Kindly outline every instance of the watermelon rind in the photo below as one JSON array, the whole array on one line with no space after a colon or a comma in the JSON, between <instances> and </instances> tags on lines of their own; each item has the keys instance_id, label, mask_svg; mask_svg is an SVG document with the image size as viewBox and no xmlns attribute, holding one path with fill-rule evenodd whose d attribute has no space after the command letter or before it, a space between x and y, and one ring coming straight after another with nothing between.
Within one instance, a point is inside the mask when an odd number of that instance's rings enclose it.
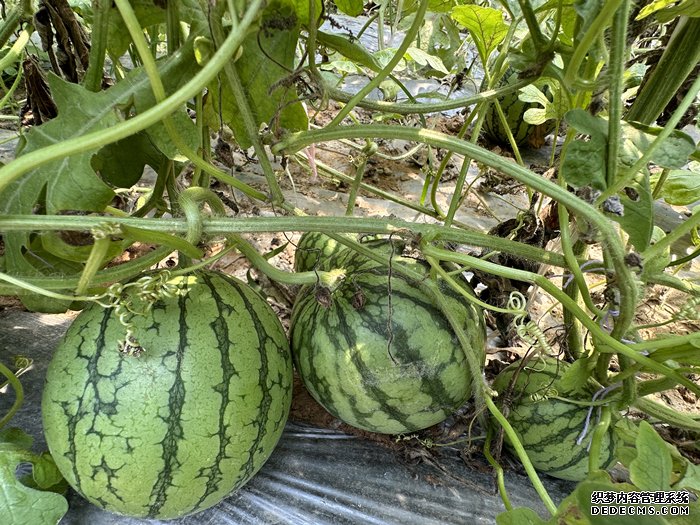
<instances>
[{"instance_id":1,"label":"watermelon rind","mask_svg":"<svg viewBox=\"0 0 700 525\"><path fill-rule=\"evenodd\" d=\"M596 418L596 409L589 415L589 407L559 399L553 399L552 396L571 399L575 401L591 401L594 391L590 384L573 391L564 391L559 381L562 375L568 368L568 364L552 358L528 360L527 365L518 372L524 363L515 362L504 369L494 380L493 387L502 396L507 392L512 376L518 373L511 395L512 402L507 409L507 418L517 435L535 469L556 478L580 482L587 477L589 469L589 447ZM603 437L598 464L600 469L608 469L616 463L616 441L612 424ZM506 435L505 442L508 449L514 453L512 444ZM588 432L582 437L588 419Z\"/></svg>"},{"instance_id":2,"label":"watermelon rind","mask_svg":"<svg viewBox=\"0 0 700 525\"><path fill-rule=\"evenodd\" d=\"M120 352L118 342L126 336L115 309L92 305L79 314L56 350L48 369L42 404L43 422L48 447L57 465L71 486L93 504L109 511L130 516L163 519L176 518L211 507L245 483L260 469L274 449L283 431L291 404L292 362L284 330L268 303L247 285L231 277L208 271L170 279L180 292L157 301L147 313L130 317L134 337L144 351L137 357ZM139 306L139 298L132 297L134 306Z\"/></svg>"},{"instance_id":3,"label":"watermelon rind","mask_svg":"<svg viewBox=\"0 0 700 525\"><path fill-rule=\"evenodd\" d=\"M392 258L392 269L370 260L350 250L334 252L332 264L347 271L345 282L332 291L310 286L301 291L295 303L291 326L292 351L296 367L308 391L329 412L349 425L372 432L396 434L420 430L443 421L470 397L471 381L465 353L446 318L421 287L421 283L405 278L395 271L398 265L404 265L429 279L427 266L421 261L397 256ZM441 283L442 292L451 310L472 342L467 351L476 353L482 363L484 358L485 330L482 312L445 284Z\"/></svg>"}]
</instances>

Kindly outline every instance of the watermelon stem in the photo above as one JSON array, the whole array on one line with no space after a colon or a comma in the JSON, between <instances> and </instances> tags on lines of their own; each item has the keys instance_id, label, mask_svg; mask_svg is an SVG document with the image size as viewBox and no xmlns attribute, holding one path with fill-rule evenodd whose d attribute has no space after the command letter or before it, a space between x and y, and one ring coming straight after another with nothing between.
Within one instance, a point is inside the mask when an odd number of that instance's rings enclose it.
<instances>
[{"instance_id":1,"label":"watermelon stem","mask_svg":"<svg viewBox=\"0 0 700 525\"><path fill-rule=\"evenodd\" d=\"M332 290L336 288L345 278L345 269L336 269L328 271L323 271L317 270L294 273L281 270L273 266L261 255L257 251L253 246L238 235L229 235L229 240L250 262L252 265L272 280L286 284L295 285L315 285L319 284Z\"/></svg>"},{"instance_id":2,"label":"watermelon stem","mask_svg":"<svg viewBox=\"0 0 700 525\"><path fill-rule=\"evenodd\" d=\"M603 440L607 434L611 421L611 410L609 406L602 406L600 410L599 420L595 427L591 440L589 444L588 471L589 474L600 469L601 465L600 463Z\"/></svg>"},{"instance_id":3,"label":"watermelon stem","mask_svg":"<svg viewBox=\"0 0 700 525\"><path fill-rule=\"evenodd\" d=\"M424 242L422 246L422 251L425 255L434 257L438 259L468 265L483 271L511 279L528 282L538 286L551 295L561 303L563 307L570 309L573 313L592 334L597 342L597 348L600 352L604 346L618 354L624 356L649 369L674 379L696 394L700 396L700 387L688 378L678 373L673 369L642 354L636 349L621 342L600 328L597 322L589 317L582 308L558 287L544 276L531 272L506 267L462 253L457 253L435 247Z\"/></svg>"},{"instance_id":4,"label":"watermelon stem","mask_svg":"<svg viewBox=\"0 0 700 525\"><path fill-rule=\"evenodd\" d=\"M78 284L75 291L75 295L84 295L91 281L103 263L111 244L111 235L118 235L121 231L119 225L107 223L92 229L94 241L93 245L80 277Z\"/></svg>"},{"instance_id":5,"label":"watermelon stem","mask_svg":"<svg viewBox=\"0 0 700 525\"><path fill-rule=\"evenodd\" d=\"M156 102L161 103L166 100L166 92L156 64L155 59L149 48L139 21L130 3L126 0L115 0L115 4L122 18L135 46L151 85ZM258 200L267 201L267 196L248 185L231 176L201 157L196 151L192 150L180 133L169 113L164 113L160 118L168 136L176 146L179 152L186 156L194 165L210 174L223 182L227 182L250 197ZM239 108L244 121L245 116L240 99ZM228 61L224 63L224 70L228 73L227 66L232 62ZM264 165L262 157L259 162Z\"/></svg>"},{"instance_id":6,"label":"watermelon stem","mask_svg":"<svg viewBox=\"0 0 700 525\"><path fill-rule=\"evenodd\" d=\"M238 30L230 32L223 44L198 73L183 86L171 95L144 112L111 127L82 135L45 147L22 156L0 168L0 191L4 190L8 185L29 171L52 161L66 158L72 155L99 148L135 134L163 120L163 116L180 109L183 104L198 93L212 81L239 48L246 36L248 29L258 17L265 4L264 0L253 0L247 7L245 15L238 25ZM218 169L216 174L217 178L261 199L266 199L265 195ZM207 163L208 170L213 165Z\"/></svg>"},{"instance_id":7,"label":"watermelon stem","mask_svg":"<svg viewBox=\"0 0 700 525\"><path fill-rule=\"evenodd\" d=\"M482 450L485 457L496 473L496 478L499 494L507 511L509 511L513 508L505 486L504 471L501 466L491 454L490 447L492 439L493 427L489 427L488 434Z\"/></svg>"},{"instance_id":8,"label":"watermelon stem","mask_svg":"<svg viewBox=\"0 0 700 525\"><path fill-rule=\"evenodd\" d=\"M518 437L511 425L492 400L488 395L484 397L486 405L489 411L502 427L525 470L534 488L550 514L555 516L557 508L541 481Z\"/></svg>"}]
</instances>

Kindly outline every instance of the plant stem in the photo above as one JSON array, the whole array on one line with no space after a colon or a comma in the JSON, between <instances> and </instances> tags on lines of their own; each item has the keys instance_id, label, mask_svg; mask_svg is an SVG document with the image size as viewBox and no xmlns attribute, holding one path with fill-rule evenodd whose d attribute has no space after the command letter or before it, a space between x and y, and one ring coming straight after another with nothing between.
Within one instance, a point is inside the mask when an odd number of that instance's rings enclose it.
<instances>
[{"instance_id":1,"label":"plant stem","mask_svg":"<svg viewBox=\"0 0 700 525\"><path fill-rule=\"evenodd\" d=\"M148 254L123 264L100 271L93 277L93 282L102 285L128 279L157 263L174 250L164 246L153 251ZM79 281L78 277L62 277L45 277L27 278L22 282L43 290L65 290L73 288L77 286ZM0 284L0 295L15 295L20 292L24 287L17 284L10 286Z\"/></svg>"},{"instance_id":2,"label":"plant stem","mask_svg":"<svg viewBox=\"0 0 700 525\"><path fill-rule=\"evenodd\" d=\"M112 4L111 0L93 0L92 5L93 16L90 47L89 64L88 69L83 80L83 84L86 89L90 91L97 92L101 90L104 73L103 71L108 37L109 20Z\"/></svg>"},{"instance_id":3,"label":"plant stem","mask_svg":"<svg viewBox=\"0 0 700 525\"><path fill-rule=\"evenodd\" d=\"M6 69L10 66L19 61L20 58L24 49L28 43L31 33L31 28L22 31L10 49L0 60L0 72Z\"/></svg>"},{"instance_id":4,"label":"plant stem","mask_svg":"<svg viewBox=\"0 0 700 525\"><path fill-rule=\"evenodd\" d=\"M608 65L609 91L608 114L608 131L606 176L608 186L612 184L617 178L621 123L623 106L622 97L625 65L627 56L626 49L627 27L629 15L629 0L623 0L614 15L611 34L610 59Z\"/></svg>"},{"instance_id":5,"label":"plant stem","mask_svg":"<svg viewBox=\"0 0 700 525\"><path fill-rule=\"evenodd\" d=\"M538 286L551 295L561 303L563 307L568 308L592 334L594 338L617 353L621 354L653 371L673 378L700 396L700 386L687 378L680 375L674 370L639 353L635 348L627 346L607 333L581 309L579 305L569 297L558 287L551 282L544 276L530 272L505 267L461 253L457 253L441 249L428 245L424 242L421 247L424 254L438 259L476 268L485 272L515 280L529 282Z\"/></svg>"},{"instance_id":6,"label":"plant stem","mask_svg":"<svg viewBox=\"0 0 700 525\"><path fill-rule=\"evenodd\" d=\"M602 446L602 442L607 432L611 422L611 410L609 406L603 406L600 408L601 414L600 420L595 426L590 444L588 462L588 467L589 473L600 470L600 457Z\"/></svg>"},{"instance_id":7,"label":"plant stem","mask_svg":"<svg viewBox=\"0 0 700 525\"><path fill-rule=\"evenodd\" d=\"M492 236L485 233L431 224L410 222L397 219L385 219L353 217L256 217L247 219L231 218L213 218L203 219L203 232L209 235L219 235L233 233L277 232L282 231L325 231L345 233L373 233L396 234L409 237L417 235L429 236L433 239L451 241L467 245L483 247L516 255L554 266L567 266L561 255L519 242ZM32 230L55 231L84 231L104 223L105 217L54 215L5 215L0 218L0 231L23 231ZM181 218L134 218L110 217L109 222L158 232L175 233L186 233L189 227L187 221Z\"/></svg>"},{"instance_id":8,"label":"plant stem","mask_svg":"<svg viewBox=\"0 0 700 525\"><path fill-rule=\"evenodd\" d=\"M634 165L624 171L613 184L606 189L598 198L596 202L599 204L612 195L616 195L621 190L631 182L638 172L645 168L656 151L662 144L675 130L676 126L689 108L694 102L697 95L700 91L700 75L693 83L688 92L676 109L671 117L664 127L650 145L646 148L644 152Z\"/></svg>"},{"instance_id":9,"label":"plant stem","mask_svg":"<svg viewBox=\"0 0 700 525\"><path fill-rule=\"evenodd\" d=\"M85 294L93 278L103 263L111 242L110 236L105 236L98 238L96 236L92 249L81 274L81 276L74 294L79 296Z\"/></svg>"},{"instance_id":10,"label":"plant stem","mask_svg":"<svg viewBox=\"0 0 700 525\"><path fill-rule=\"evenodd\" d=\"M340 269L325 271L287 272L279 269L270 264L254 247L238 235L228 235L230 241L251 263L256 268L272 280L286 284L293 285L315 285L320 283L332 289L336 288L341 281L345 279L345 269Z\"/></svg>"},{"instance_id":11,"label":"plant stem","mask_svg":"<svg viewBox=\"0 0 700 525\"><path fill-rule=\"evenodd\" d=\"M602 4L602 9L590 25L588 29L576 46L570 61L567 65L564 80L565 85L569 87L573 86L577 78L579 70L588 52L603 31L610 25L609 23L621 3L627 0L608 0Z\"/></svg>"},{"instance_id":12,"label":"plant stem","mask_svg":"<svg viewBox=\"0 0 700 525\"><path fill-rule=\"evenodd\" d=\"M486 396L486 403L487 408L503 429L522 464L534 488L550 514L555 516L556 512L556 506L547 492L541 481L530 460L517 435L508 421L503 415L490 397Z\"/></svg>"},{"instance_id":13,"label":"plant stem","mask_svg":"<svg viewBox=\"0 0 700 525\"><path fill-rule=\"evenodd\" d=\"M695 432L700 432L700 422L687 415L683 414L678 411L661 404L645 398L640 397L635 400L634 406L648 415L674 427L685 429Z\"/></svg>"},{"instance_id":14,"label":"plant stem","mask_svg":"<svg viewBox=\"0 0 700 525\"><path fill-rule=\"evenodd\" d=\"M663 255L666 250L670 249L671 246L682 238L687 234L700 225L700 213L695 213L680 224L654 244L647 248L641 255L644 260L652 260Z\"/></svg>"},{"instance_id":15,"label":"plant stem","mask_svg":"<svg viewBox=\"0 0 700 525\"><path fill-rule=\"evenodd\" d=\"M148 47L135 14L127 0L114 0L127 27L140 57L152 87L156 102L161 103L166 97L165 90L154 59ZM237 180L211 164L205 161L193 150L189 146L181 136L170 115L164 115L163 123L169 136L179 150L191 160L195 165L221 180L230 184L252 198L260 200L267 200L266 196L253 188ZM228 62L225 67L229 66Z\"/></svg>"},{"instance_id":16,"label":"plant stem","mask_svg":"<svg viewBox=\"0 0 700 525\"><path fill-rule=\"evenodd\" d=\"M576 197L560 186L479 146L430 130L381 125L351 125L326 130L299 132L290 135L272 147L273 153L295 151L314 143L345 138L376 138L399 139L421 142L457 152L476 159L503 172L533 189L547 195L593 223L601 234L614 266L621 297L620 312L617 322L620 326L628 326L632 321L636 305L637 291L631 271L624 262L625 252L615 229L604 215L587 203Z\"/></svg>"},{"instance_id":17,"label":"plant stem","mask_svg":"<svg viewBox=\"0 0 700 525\"><path fill-rule=\"evenodd\" d=\"M532 83L537 78L526 78L515 83L496 89L490 89L483 91L478 94L444 101L445 102L423 103L397 102L375 101L367 99L359 101L356 105L364 109L404 115L432 113L467 107L477 103L496 98L500 98ZM328 93L331 99L343 102L348 102L355 96L332 87L327 87Z\"/></svg>"},{"instance_id":18,"label":"plant stem","mask_svg":"<svg viewBox=\"0 0 700 525\"><path fill-rule=\"evenodd\" d=\"M377 145L369 140L368 139L366 145L363 149L357 162L355 176L350 187L345 216L352 216L354 213L354 208L357 196L364 174L367 162L370 156L378 149Z\"/></svg>"}]
</instances>

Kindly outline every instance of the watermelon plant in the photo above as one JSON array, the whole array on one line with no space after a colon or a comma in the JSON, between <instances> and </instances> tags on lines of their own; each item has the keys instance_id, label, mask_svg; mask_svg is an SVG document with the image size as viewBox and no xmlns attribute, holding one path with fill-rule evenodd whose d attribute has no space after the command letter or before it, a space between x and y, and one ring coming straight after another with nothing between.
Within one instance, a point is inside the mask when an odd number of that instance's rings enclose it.
<instances>
[{"instance_id":1,"label":"watermelon plant","mask_svg":"<svg viewBox=\"0 0 700 525\"><path fill-rule=\"evenodd\" d=\"M320 266L344 268L346 279L334 289L309 286L300 292L294 306L290 336L296 368L311 395L332 414L348 424L369 431L391 434L410 432L426 428L442 421L465 402L471 393L471 378L465 351L474 353L482 363L484 358L485 331L482 313L443 283L442 289L449 308L470 338L470 348L462 348L449 322L435 302L420 288L420 282L398 273L399 268L409 269L422 278L428 278L428 269L424 262L398 256L392 256L391 269L330 240L325 243L303 243L308 251L314 246L326 257ZM371 250L381 253L392 252L390 241L373 240Z\"/></svg>"},{"instance_id":2,"label":"watermelon plant","mask_svg":"<svg viewBox=\"0 0 700 525\"><path fill-rule=\"evenodd\" d=\"M49 365L41 407L47 443L59 469L74 489L95 505L128 516L168 519L194 513L214 505L245 483L265 464L281 436L289 411L291 399L292 364L285 332L268 303L247 285L224 274L200 271L186 276L159 278L127 288L114 309L95 304L85 309L72 324Z\"/></svg>"},{"instance_id":3,"label":"watermelon plant","mask_svg":"<svg viewBox=\"0 0 700 525\"><path fill-rule=\"evenodd\" d=\"M568 369L568 364L551 358L541 359L532 358L525 361L518 361L505 368L494 380L493 387L501 398L510 423L534 467L542 472L561 479L580 481L586 478L589 468L589 449L592 432L590 432L593 408L585 405L593 398L595 391L589 386L569 391L562 387L562 377ZM610 426L602 441L599 459L594 463L603 470L616 462L614 428ZM506 444L511 444L506 437Z\"/></svg>"}]
</instances>

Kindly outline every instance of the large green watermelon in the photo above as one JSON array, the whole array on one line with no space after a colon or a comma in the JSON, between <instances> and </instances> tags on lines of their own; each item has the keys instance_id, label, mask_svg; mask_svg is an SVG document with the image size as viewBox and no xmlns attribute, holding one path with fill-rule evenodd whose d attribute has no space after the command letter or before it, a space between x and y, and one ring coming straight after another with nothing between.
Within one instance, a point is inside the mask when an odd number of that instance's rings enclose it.
<instances>
[{"instance_id":1,"label":"large green watermelon","mask_svg":"<svg viewBox=\"0 0 700 525\"><path fill-rule=\"evenodd\" d=\"M147 313L130 317L134 336L143 351L138 356L121 353L119 342L126 334L115 310L92 305L78 315L55 353L48 369L42 405L44 427L48 446L62 474L76 490L96 506L128 516L169 519L207 509L247 482L268 459L283 431L291 403L292 363L283 327L266 301L244 283L219 273L204 271L167 282L179 291L173 296L159 299ZM131 292L132 308L144 312L142 301Z\"/></svg>"},{"instance_id":2,"label":"large green watermelon","mask_svg":"<svg viewBox=\"0 0 700 525\"><path fill-rule=\"evenodd\" d=\"M415 431L441 422L469 398L471 385L465 354L448 321L419 285L395 272L398 265L404 265L427 277L428 271L423 261L394 256L391 277L387 267L345 249L333 252L330 265L347 270L346 280L336 290L308 287L300 292L293 310L291 332L292 350L297 369L311 395L332 414L350 425L369 431L392 434ZM471 340L470 352L474 352L483 363L485 331L482 313L445 284L442 288L450 308Z\"/></svg>"},{"instance_id":3,"label":"large green watermelon","mask_svg":"<svg viewBox=\"0 0 700 525\"><path fill-rule=\"evenodd\" d=\"M498 99L517 146L529 146L533 148L539 148L544 145L546 136L554 130L555 120L550 120L538 125L528 123L524 119L524 114L528 109L539 106L519 100L519 90ZM510 146L506 131L500 120L495 104L490 104L482 127L483 134L490 142L508 147ZM510 68L498 84L501 88L518 81L518 72ZM547 89L544 94L549 94Z\"/></svg>"},{"instance_id":4,"label":"large green watermelon","mask_svg":"<svg viewBox=\"0 0 700 525\"><path fill-rule=\"evenodd\" d=\"M527 366L521 370L515 382L511 396L513 401L507 416L509 422L517 434L535 469L561 479L579 481L587 477L589 456L588 449L593 427L596 421L595 410L591 416L588 432L579 444L579 438L584 430L589 407L550 397L554 395L578 401L591 401L595 389L589 385L575 391L565 391L558 379L570 365L548 357L546 360L534 359L529 360ZM615 464L615 442L612 424L603 440L598 464L603 470ZM513 376L521 366L522 362L516 362L505 368L495 379L493 387L499 394L504 395ZM512 451L510 443L506 437L506 443Z\"/></svg>"}]
</instances>

